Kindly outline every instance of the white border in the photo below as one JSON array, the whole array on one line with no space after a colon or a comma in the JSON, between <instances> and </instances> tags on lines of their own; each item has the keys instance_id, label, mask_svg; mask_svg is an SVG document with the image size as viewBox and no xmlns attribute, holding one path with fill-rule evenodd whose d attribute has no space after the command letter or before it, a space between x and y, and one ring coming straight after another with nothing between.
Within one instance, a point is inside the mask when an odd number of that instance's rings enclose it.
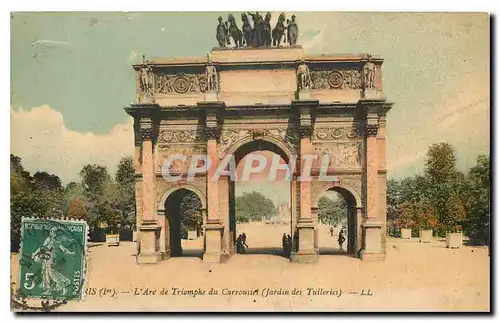
<instances>
[{"instance_id":1,"label":"white border","mask_svg":"<svg viewBox=\"0 0 500 322\"><path fill-rule=\"evenodd\" d=\"M187 2L183 1L121 0L111 4L98 0L75 1L51 0L40 1L30 0L28 1L5 1L0 4L4 18L0 27L4 42L1 53L2 60L8 68L4 70L2 82L3 96L8 105L3 107L2 111L5 115L0 115L1 128L3 132L0 136L0 145L4 152L0 162L3 170L0 177L2 185L0 197L2 201L0 204L7 208L10 203L9 193L10 189L10 166L7 162L7 149L10 155L10 117L7 106L10 106L10 49L10 23L8 19L10 11L60 11L64 10L81 11L206 11L238 11L251 9L256 10L283 11L313 11L328 10L351 11L467 11L498 12L499 1L477 0L457 0L442 2L431 0L406 1L370 0L344 1L325 1L313 4L309 1L283 1L255 0L250 3L240 1L196 0ZM10 288L5 278L5 284L3 290L1 302L5 305L2 316L9 315L9 320L15 317L10 313L9 292ZM3 223L3 248L9 248L10 254L10 232L9 225ZM358 321L360 317L350 316L326 316L322 318L343 320ZM435 317L425 316L425 321L438 321L456 318L443 316ZM1 265L2 276L7 276L7 269L10 274L10 265ZM500 119L498 111L490 123L494 125ZM500 192L495 188L496 193L491 200L499 200ZM499 220L495 219L495 232L499 231ZM274 317L274 320L289 320L289 316L284 317ZM105 320L122 320L122 317L109 317ZM5 221L11 209L3 212ZM494 165L497 169L500 162L497 157ZM408 318L404 316L390 319L399 320ZM259 316L254 319L265 320L269 318ZM498 30L493 40L498 43ZM497 82L494 89L497 94L499 87ZM494 132L495 138L494 142L498 142L498 136ZM498 50L494 58L498 61ZM215 316L210 318L217 320L221 318ZM498 296L495 305L498 310ZM473 320L480 318L468 316ZM67 318L59 316L62 321ZM379 319L387 319L382 315ZM185 320L195 320L191 317ZM492 125L492 132L496 129ZM181 319L177 317L171 320Z\"/></svg>"}]
</instances>

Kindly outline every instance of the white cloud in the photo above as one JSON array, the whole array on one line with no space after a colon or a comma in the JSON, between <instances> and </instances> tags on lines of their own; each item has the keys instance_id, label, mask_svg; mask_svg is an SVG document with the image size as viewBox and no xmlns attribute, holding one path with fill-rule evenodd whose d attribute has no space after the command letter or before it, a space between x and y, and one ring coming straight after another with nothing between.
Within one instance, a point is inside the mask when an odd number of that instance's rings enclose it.
<instances>
[{"instance_id":1,"label":"white cloud","mask_svg":"<svg viewBox=\"0 0 500 322\"><path fill-rule=\"evenodd\" d=\"M69 42L53 40L44 39L40 39L35 41L30 45L34 46L39 45L45 46L43 45L56 46L71 46L71 44Z\"/></svg>"},{"instance_id":2,"label":"white cloud","mask_svg":"<svg viewBox=\"0 0 500 322\"><path fill-rule=\"evenodd\" d=\"M32 108L29 112L11 110L11 153L21 157L25 168L30 172L45 171L58 175L64 183L79 180L79 172L84 164L93 163L107 166L111 175L116 171L116 166L121 158L133 154L133 123L131 117L127 123L115 125L107 134L96 134L92 132L83 133L70 130L66 128L62 114L54 110L48 105Z\"/></svg>"},{"instance_id":3,"label":"white cloud","mask_svg":"<svg viewBox=\"0 0 500 322\"><path fill-rule=\"evenodd\" d=\"M137 52L134 50L132 51L131 51L127 59L127 62L130 63L130 62L134 61L137 56Z\"/></svg>"}]
</instances>

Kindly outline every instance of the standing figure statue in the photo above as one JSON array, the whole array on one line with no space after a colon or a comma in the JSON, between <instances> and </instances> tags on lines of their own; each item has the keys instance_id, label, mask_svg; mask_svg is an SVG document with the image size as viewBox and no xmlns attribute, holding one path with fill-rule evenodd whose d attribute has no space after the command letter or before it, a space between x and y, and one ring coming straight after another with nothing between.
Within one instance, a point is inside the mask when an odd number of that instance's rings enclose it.
<instances>
[{"instance_id":1,"label":"standing figure statue","mask_svg":"<svg viewBox=\"0 0 500 322\"><path fill-rule=\"evenodd\" d=\"M149 97L153 94L153 75L152 66L148 64L144 61L141 67L140 74L140 82L141 90L144 95L144 96Z\"/></svg>"},{"instance_id":2,"label":"standing figure statue","mask_svg":"<svg viewBox=\"0 0 500 322\"><path fill-rule=\"evenodd\" d=\"M251 46L254 47L260 47L264 45L263 39L264 27L264 21L261 15L257 12L253 14L249 12L248 14L251 16L254 23L252 33L252 37Z\"/></svg>"},{"instance_id":3,"label":"standing figure statue","mask_svg":"<svg viewBox=\"0 0 500 322\"><path fill-rule=\"evenodd\" d=\"M298 82L298 86L299 90L303 90L310 89L311 87L311 78L309 69L307 65L303 59L298 67L297 72Z\"/></svg>"},{"instance_id":4,"label":"standing figure statue","mask_svg":"<svg viewBox=\"0 0 500 322\"><path fill-rule=\"evenodd\" d=\"M206 67L205 73L207 84L207 92L217 92L218 90L218 79L216 70L215 65L214 67L212 63L209 59L207 66Z\"/></svg>"},{"instance_id":5,"label":"standing figure statue","mask_svg":"<svg viewBox=\"0 0 500 322\"><path fill-rule=\"evenodd\" d=\"M218 19L219 23L216 30L216 38L219 44L219 47L224 48L227 46L228 40L228 31L226 26L224 22L223 21L222 17L219 17Z\"/></svg>"},{"instance_id":6,"label":"standing figure statue","mask_svg":"<svg viewBox=\"0 0 500 322\"><path fill-rule=\"evenodd\" d=\"M278 21L275 27L272 31L272 36L273 46L279 46L281 42L281 38L283 37L285 29L284 22L285 18L285 14L282 12L279 16Z\"/></svg>"},{"instance_id":7,"label":"standing figure statue","mask_svg":"<svg viewBox=\"0 0 500 322\"><path fill-rule=\"evenodd\" d=\"M297 41L298 35L298 27L295 21L295 15L292 15L292 20L288 22L287 30L288 42L290 45L291 46L295 46Z\"/></svg>"},{"instance_id":8,"label":"standing figure statue","mask_svg":"<svg viewBox=\"0 0 500 322\"><path fill-rule=\"evenodd\" d=\"M371 61L371 57L369 55L368 60L368 62L366 62L363 68L364 76L364 88L370 89L374 88L375 72L376 68L374 63Z\"/></svg>"},{"instance_id":9,"label":"standing figure statue","mask_svg":"<svg viewBox=\"0 0 500 322\"><path fill-rule=\"evenodd\" d=\"M243 24L242 29L244 37L244 43L246 47L251 46L252 27L251 26L248 19L247 15L244 12L243 14L242 12L241 17Z\"/></svg>"},{"instance_id":10,"label":"standing figure statue","mask_svg":"<svg viewBox=\"0 0 500 322\"><path fill-rule=\"evenodd\" d=\"M263 30L263 45L269 47L270 47L272 42L271 31L271 23L270 25L271 18L271 14L272 13L268 12L265 17L264 21Z\"/></svg>"},{"instance_id":11,"label":"standing figure statue","mask_svg":"<svg viewBox=\"0 0 500 322\"><path fill-rule=\"evenodd\" d=\"M234 43L237 48L242 46L242 32L238 27L236 24L235 19L232 15L233 14L229 14L228 17L229 26L228 29L229 34L233 39Z\"/></svg>"}]
</instances>

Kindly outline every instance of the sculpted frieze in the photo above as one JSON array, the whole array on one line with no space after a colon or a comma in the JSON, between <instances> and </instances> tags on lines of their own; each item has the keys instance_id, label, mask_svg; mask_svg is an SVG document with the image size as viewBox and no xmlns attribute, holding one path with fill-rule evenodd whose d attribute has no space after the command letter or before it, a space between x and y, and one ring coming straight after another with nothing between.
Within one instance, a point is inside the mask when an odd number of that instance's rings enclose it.
<instances>
[{"instance_id":1,"label":"sculpted frieze","mask_svg":"<svg viewBox=\"0 0 500 322\"><path fill-rule=\"evenodd\" d=\"M191 129L189 130L164 130L160 131L158 138L158 143L180 143L200 141L206 139L202 131L197 129Z\"/></svg>"},{"instance_id":2,"label":"sculpted frieze","mask_svg":"<svg viewBox=\"0 0 500 322\"><path fill-rule=\"evenodd\" d=\"M263 138L267 137L276 139L283 142L288 145L294 150L300 139L299 134L294 132L291 128L287 128L283 127L284 128L256 129L240 129L234 128L224 129L221 134L219 145L219 151L221 155L228 150L232 145L239 141L248 137L255 138L253 139Z\"/></svg>"},{"instance_id":3,"label":"sculpted frieze","mask_svg":"<svg viewBox=\"0 0 500 322\"><path fill-rule=\"evenodd\" d=\"M319 155L325 155L325 154L329 156L329 163L328 167L335 168L357 168L361 166L361 159L362 155L361 150L362 145L361 142L340 142L338 143L333 143L326 145L315 145L315 152Z\"/></svg>"},{"instance_id":4,"label":"sculpted frieze","mask_svg":"<svg viewBox=\"0 0 500 322\"><path fill-rule=\"evenodd\" d=\"M180 94L201 92L202 93L206 92L208 88L207 79L207 74L187 74L183 73L175 74L169 74L159 73L155 75L155 93L160 94Z\"/></svg>"},{"instance_id":5,"label":"sculpted frieze","mask_svg":"<svg viewBox=\"0 0 500 322\"><path fill-rule=\"evenodd\" d=\"M191 146L187 147L177 146L162 146L158 148L157 155L158 153L157 171L161 171L164 163L168 158L174 155L182 155L185 157L184 160L176 159L172 161L169 167L169 172L174 173L182 173L186 172L191 161L191 157L194 155L206 155L206 147L202 146Z\"/></svg>"},{"instance_id":6,"label":"sculpted frieze","mask_svg":"<svg viewBox=\"0 0 500 322\"><path fill-rule=\"evenodd\" d=\"M360 71L356 69L340 69L338 70L312 70L311 73L312 85L312 89L362 89L362 76Z\"/></svg>"},{"instance_id":7,"label":"sculpted frieze","mask_svg":"<svg viewBox=\"0 0 500 322\"><path fill-rule=\"evenodd\" d=\"M362 138L362 134L363 134L361 129L357 127L316 127L313 134L313 140L332 140L347 139L351 139Z\"/></svg>"}]
</instances>

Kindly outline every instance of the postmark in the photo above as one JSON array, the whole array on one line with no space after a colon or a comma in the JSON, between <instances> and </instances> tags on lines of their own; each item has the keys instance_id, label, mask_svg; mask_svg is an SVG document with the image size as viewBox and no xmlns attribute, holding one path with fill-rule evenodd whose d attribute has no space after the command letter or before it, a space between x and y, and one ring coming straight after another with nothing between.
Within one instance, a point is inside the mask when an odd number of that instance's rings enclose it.
<instances>
[{"instance_id":1,"label":"postmark","mask_svg":"<svg viewBox=\"0 0 500 322\"><path fill-rule=\"evenodd\" d=\"M21 239L19 289L18 293L21 298L51 300L82 300L84 293L88 224L84 221L32 218L23 218L21 224Z\"/></svg>"}]
</instances>

